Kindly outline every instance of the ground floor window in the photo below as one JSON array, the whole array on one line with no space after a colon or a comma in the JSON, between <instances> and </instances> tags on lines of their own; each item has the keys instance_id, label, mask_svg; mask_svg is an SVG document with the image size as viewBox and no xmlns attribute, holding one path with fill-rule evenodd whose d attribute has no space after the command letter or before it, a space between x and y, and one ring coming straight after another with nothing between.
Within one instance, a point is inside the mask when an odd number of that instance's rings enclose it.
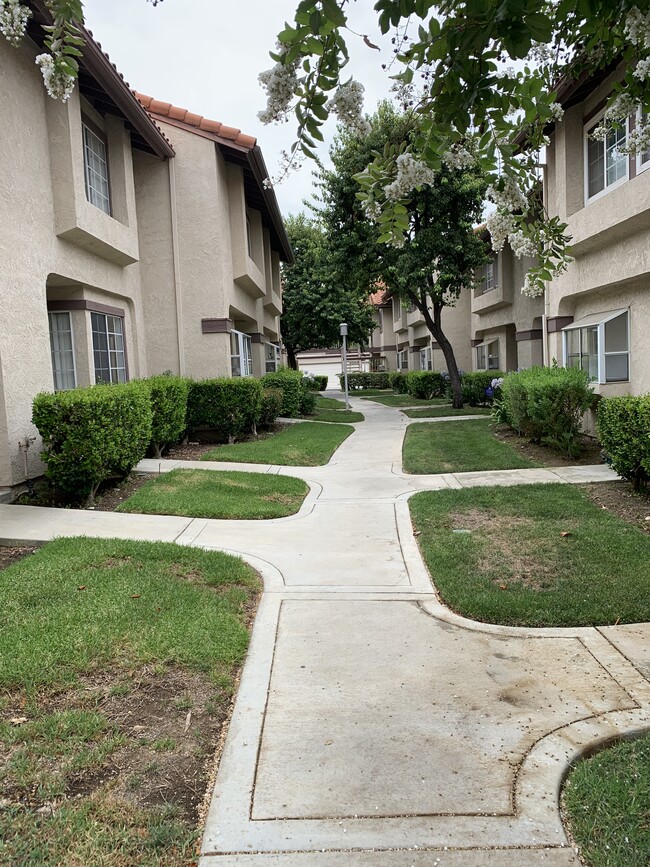
<instances>
[{"instance_id":1,"label":"ground floor window","mask_svg":"<svg viewBox=\"0 0 650 867\"><path fill-rule=\"evenodd\" d=\"M627 310L617 310L605 313L595 314L580 319L563 329L563 349L565 366L574 366L586 371L591 379L601 383L629 381L629 314Z\"/></svg>"},{"instance_id":2,"label":"ground floor window","mask_svg":"<svg viewBox=\"0 0 650 867\"><path fill-rule=\"evenodd\" d=\"M231 345L231 372L233 377L247 376L251 376L253 372L252 365L252 341L250 336L244 333L233 330L230 335Z\"/></svg>"},{"instance_id":3,"label":"ground floor window","mask_svg":"<svg viewBox=\"0 0 650 867\"><path fill-rule=\"evenodd\" d=\"M476 356L477 370L499 370L499 345L498 340L493 341L484 343L476 347Z\"/></svg>"},{"instance_id":4,"label":"ground floor window","mask_svg":"<svg viewBox=\"0 0 650 867\"><path fill-rule=\"evenodd\" d=\"M419 350L420 370L429 371L433 369L432 360L432 349L429 347Z\"/></svg>"},{"instance_id":5,"label":"ground floor window","mask_svg":"<svg viewBox=\"0 0 650 867\"><path fill-rule=\"evenodd\" d=\"M276 372L280 364L280 350L279 345L271 343L265 343L265 372Z\"/></svg>"},{"instance_id":6,"label":"ground floor window","mask_svg":"<svg viewBox=\"0 0 650 867\"><path fill-rule=\"evenodd\" d=\"M71 317L69 312L48 313L51 354L54 384L55 391L71 389L76 386L76 376L74 354L74 348Z\"/></svg>"},{"instance_id":7,"label":"ground floor window","mask_svg":"<svg viewBox=\"0 0 650 867\"><path fill-rule=\"evenodd\" d=\"M397 371L408 371L408 350L406 349L398 352L397 351L396 360Z\"/></svg>"},{"instance_id":8,"label":"ground floor window","mask_svg":"<svg viewBox=\"0 0 650 867\"><path fill-rule=\"evenodd\" d=\"M96 383L122 383L127 381L123 321L122 317L92 312L91 317L95 378Z\"/></svg>"}]
</instances>

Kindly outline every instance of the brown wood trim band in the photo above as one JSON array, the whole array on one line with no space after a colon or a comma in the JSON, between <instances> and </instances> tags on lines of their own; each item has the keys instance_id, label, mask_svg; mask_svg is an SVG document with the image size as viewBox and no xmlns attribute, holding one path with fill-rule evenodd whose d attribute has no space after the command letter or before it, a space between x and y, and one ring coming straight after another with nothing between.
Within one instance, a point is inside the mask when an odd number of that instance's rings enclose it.
<instances>
[{"instance_id":1,"label":"brown wood trim band","mask_svg":"<svg viewBox=\"0 0 650 867\"><path fill-rule=\"evenodd\" d=\"M227 318L205 318L201 320L201 329L203 334L216 333L230 333L233 328L233 321Z\"/></svg>"},{"instance_id":2,"label":"brown wood trim band","mask_svg":"<svg viewBox=\"0 0 650 867\"><path fill-rule=\"evenodd\" d=\"M516 342L536 340L541 340L543 336L543 332L541 328L540 329L536 329L521 331L516 332L515 336Z\"/></svg>"},{"instance_id":3,"label":"brown wood trim band","mask_svg":"<svg viewBox=\"0 0 650 867\"><path fill-rule=\"evenodd\" d=\"M262 344L267 342L263 334L258 332L259 333L251 333L250 335L252 344Z\"/></svg>"},{"instance_id":4,"label":"brown wood trim band","mask_svg":"<svg viewBox=\"0 0 650 867\"><path fill-rule=\"evenodd\" d=\"M555 333L560 331L565 327L574 321L574 317L570 316L555 316L547 319L547 333Z\"/></svg>"},{"instance_id":5,"label":"brown wood trim band","mask_svg":"<svg viewBox=\"0 0 650 867\"><path fill-rule=\"evenodd\" d=\"M71 311L82 310L110 315L122 318L125 318L125 309L112 306L89 300L74 299L76 300L49 300L47 303L47 310L53 312L62 311Z\"/></svg>"}]
</instances>

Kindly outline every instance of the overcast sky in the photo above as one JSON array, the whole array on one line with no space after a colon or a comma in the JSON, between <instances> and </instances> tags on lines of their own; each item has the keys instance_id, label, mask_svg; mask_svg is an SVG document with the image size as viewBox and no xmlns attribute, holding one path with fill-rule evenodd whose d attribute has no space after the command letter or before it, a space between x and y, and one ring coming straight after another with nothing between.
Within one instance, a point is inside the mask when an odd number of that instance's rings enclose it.
<instances>
[{"instance_id":1,"label":"overcast sky","mask_svg":"<svg viewBox=\"0 0 650 867\"><path fill-rule=\"evenodd\" d=\"M298 0L165 0L155 8L145 0L85 0L86 23L133 89L235 127L257 137L271 177L278 172L280 150L290 148L296 123L265 126L258 121L257 114L265 105L264 93L257 80L258 73L272 65L268 52L274 48L276 35L286 20L292 21ZM379 36L372 0L359 0L350 7L350 26L381 46L381 52L368 49L359 38L350 35L348 40L352 57L348 72L366 86L366 109L373 110L379 100L389 94L390 82L380 64L390 61L390 38ZM312 194L312 166L308 160L300 171L275 188L284 216L303 210L302 200ZM334 122L330 121L329 134L334 133ZM326 155L324 146L320 153Z\"/></svg>"}]
</instances>

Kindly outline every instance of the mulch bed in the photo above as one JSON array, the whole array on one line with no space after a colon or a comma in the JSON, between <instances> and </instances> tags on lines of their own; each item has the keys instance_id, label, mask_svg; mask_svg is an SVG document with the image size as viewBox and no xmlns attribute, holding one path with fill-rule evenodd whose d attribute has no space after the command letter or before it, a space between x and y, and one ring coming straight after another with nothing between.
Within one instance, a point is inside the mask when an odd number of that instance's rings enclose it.
<instances>
[{"instance_id":1,"label":"mulch bed","mask_svg":"<svg viewBox=\"0 0 650 867\"><path fill-rule=\"evenodd\" d=\"M22 546L16 547L2 546L0 549L0 570L4 569L16 562L33 553L38 550L38 546Z\"/></svg>"},{"instance_id":2,"label":"mulch bed","mask_svg":"<svg viewBox=\"0 0 650 867\"><path fill-rule=\"evenodd\" d=\"M606 510L611 512L646 533L650 533L650 496L635 493L629 483L621 481L588 484L579 486L581 490L596 504Z\"/></svg>"},{"instance_id":3,"label":"mulch bed","mask_svg":"<svg viewBox=\"0 0 650 867\"><path fill-rule=\"evenodd\" d=\"M518 436L514 430L508 428L496 430L495 435L498 439L507 444L520 454L529 459L548 466L577 466L594 465L603 463L601 446L593 439L589 437L583 437L583 450L580 456L576 458L569 458L561 453L544 445L532 443L526 438Z\"/></svg>"}]
</instances>

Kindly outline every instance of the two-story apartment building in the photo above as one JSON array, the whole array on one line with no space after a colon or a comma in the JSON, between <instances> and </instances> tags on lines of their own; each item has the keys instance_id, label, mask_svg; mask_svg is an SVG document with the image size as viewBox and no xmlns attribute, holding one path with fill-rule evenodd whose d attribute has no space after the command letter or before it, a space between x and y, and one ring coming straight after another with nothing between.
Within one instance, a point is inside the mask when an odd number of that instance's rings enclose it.
<instances>
[{"instance_id":1,"label":"two-story apartment building","mask_svg":"<svg viewBox=\"0 0 650 867\"><path fill-rule=\"evenodd\" d=\"M134 94L89 33L84 31L79 81L67 103L49 98L34 59L41 49L49 14L44 4L34 2L27 37L17 49L0 38L0 237L3 314L0 318L0 493L25 480L22 446L38 435L31 422L31 401L39 391L124 380L169 371L195 377L260 374L276 366L279 354L280 261L292 258L274 193L262 184L267 172L255 140L219 123ZM40 472L38 438L29 450L28 476Z\"/></svg>"},{"instance_id":2,"label":"two-story apartment building","mask_svg":"<svg viewBox=\"0 0 650 867\"><path fill-rule=\"evenodd\" d=\"M544 193L547 210L567 223L574 260L566 272L549 283L545 303L547 358L586 369L593 379L596 392L604 396L644 393L650 391L650 358L647 349L650 320L650 171L650 152L627 156L620 149L638 119L630 116L624 129L610 132L604 140L591 136L603 117L606 102L616 82L623 77L623 69L619 65L591 78L567 79L558 88L558 99L566 113L550 132L550 144L547 149Z\"/></svg>"}]
</instances>

